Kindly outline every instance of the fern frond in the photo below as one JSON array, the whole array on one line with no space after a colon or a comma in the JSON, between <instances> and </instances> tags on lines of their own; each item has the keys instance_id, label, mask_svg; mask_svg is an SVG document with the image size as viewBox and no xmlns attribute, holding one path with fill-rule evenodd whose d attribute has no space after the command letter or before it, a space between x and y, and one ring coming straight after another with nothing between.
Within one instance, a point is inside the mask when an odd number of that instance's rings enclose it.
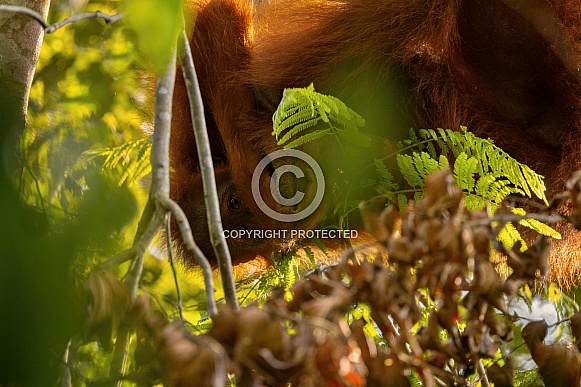
<instances>
[{"instance_id":1,"label":"fern frond","mask_svg":"<svg viewBox=\"0 0 581 387\"><path fill-rule=\"evenodd\" d=\"M447 158L444 154L443 154L439 156L438 163L439 169L449 169L449 162Z\"/></svg>"},{"instance_id":2,"label":"fern frond","mask_svg":"<svg viewBox=\"0 0 581 387\"><path fill-rule=\"evenodd\" d=\"M312 132L300 137L284 146L285 149L291 149L296 148L304 144L315 140L325 136L329 134L331 130L332 129L326 129L322 130L319 130Z\"/></svg>"},{"instance_id":3,"label":"fern frond","mask_svg":"<svg viewBox=\"0 0 581 387\"><path fill-rule=\"evenodd\" d=\"M489 198L492 196L490 192L492 183L499 177L493 173L481 173L480 177L476 183L475 190L475 194L481 197Z\"/></svg>"},{"instance_id":4,"label":"fern frond","mask_svg":"<svg viewBox=\"0 0 581 387\"><path fill-rule=\"evenodd\" d=\"M400 210L400 211L404 211L407 207L408 205L408 201L407 197L403 194L399 193L401 194L397 194L397 205Z\"/></svg>"},{"instance_id":5,"label":"fern frond","mask_svg":"<svg viewBox=\"0 0 581 387\"><path fill-rule=\"evenodd\" d=\"M544 385L542 377L539 373L537 368L523 371L517 370L514 374L514 386L517 387L543 386Z\"/></svg>"},{"instance_id":6,"label":"fern frond","mask_svg":"<svg viewBox=\"0 0 581 387\"><path fill-rule=\"evenodd\" d=\"M507 223L499 233L498 232L497 238L500 242L504 244L508 249L512 249L512 248L517 241L520 241L522 250L526 250L526 244L522 237L518 231L512 223Z\"/></svg>"},{"instance_id":7,"label":"fern frond","mask_svg":"<svg viewBox=\"0 0 581 387\"><path fill-rule=\"evenodd\" d=\"M557 231L551 227L546 224L534 219L522 219L518 223L533 230L541 235L548 236L557 239L561 239L561 234ZM518 215L526 216L526 211L521 208L512 208L511 212Z\"/></svg>"},{"instance_id":8,"label":"fern frond","mask_svg":"<svg viewBox=\"0 0 581 387\"><path fill-rule=\"evenodd\" d=\"M512 188L500 190L497 186L498 192L509 193L520 193L529 197L533 195L548 203L544 193L545 189L542 177L525 165L520 163L494 144L492 140L479 138L464 127L459 132L447 129L427 130L420 130L415 141L418 145L418 149L424 149L426 141L436 143L440 149L440 154L445 155L451 152L458 159L462 153L466 154L468 160L471 156L477 161L475 173L481 177L493 173L497 179L504 178L508 180ZM461 170L466 170L467 166L461 166Z\"/></svg>"},{"instance_id":9,"label":"fern frond","mask_svg":"<svg viewBox=\"0 0 581 387\"><path fill-rule=\"evenodd\" d=\"M374 159L375 169L376 167L376 172L379 177L379 182L381 186L385 191L390 192L398 191L400 189L398 184L395 181L394 175L390 172L382 161L378 159Z\"/></svg>"},{"instance_id":10,"label":"fern frond","mask_svg":"<svg viewBox=\"0 0 581 387\"><path fill-rule=\"evenodd\" d=\"M494 208L509 195L516 194L530 197L535 196L546 202L543 178L527 166L520 163L494 144L491 140L479 138L462 126L461 131L453 131L449 129L424 129L410 134L410 140L400 143L414 149L411 155L396 155L397 162L401 172L407 183L414 188L423 188L423 180L425 173L435 165L440 169L448 165L447 156L452 155L455 159L452 169L455 181L465 194L465 203L468 209L482 209L487 206ZM511 248L518 240L525 249L527 247L515 226L509 223L503 229L497 238ZM559 238L560 236L554 229L542 222L526 219L518 223L524 226L530 228L541 234ZM417 193L413 196L416 200L422 196ZM519 210L519 214L526 214L524 210Z\"/></svg>"},{"instance_id":11,"label":"fern frond","mask_svg":"<svg viewBox=\"0 0 581 387\"><path fill-rule=\"evenodd\" d=\"M430 174L439 170L439 163L426 152L420 152L418 153L414 153L413 156L414 165L422 179L425 180Z\"/></svg>"},{"instance_id":12,"label":"fern frond","mask_svg":"<svg viewBox=\"0 0 581 387\"><path fill-rule=\"evenodd\" d=\"M422 200L424 196L424 192L423 190L419 190L415 192L413 198L415 202Z\"/></svg>"},{"instance_id":13,"label":"fern frond","mask_svg":"<svg viewBox=\"0 0 581 387\"><path fill-rule=\"evenodd\" d=\"M276 133L276 138L279 144L283 144L289 140L292 137L304 130L314 126L322 119L320 116L314 116L310 114L308 108L296 109L296 113L290 116L284 121L280 121L280 126L281 130ZM279 137L282 132L289 128L284 135L280 139Z\"/></svg>"},{"instance_id":14,"label":"fern frond","mask_svg":"<svg viewBox=\"0 0 581 387\"><path fill-rule=\"evenodd\" d=\"M465 153L463 152L458 155L454 164L453 172L455 180L458 185L461 189L470 193L474 190L475 186L475 182L474 175L476 173L478 165L478 161L474 157L470 157Z\"/></svg>"},{"instance_id":15,"label":"fern frond","mask_svg":"<svg viewBox=\"0 0 581 387\"><path fill-rule=\"evenodd\" d=\"M306 245L302 245L302 247L305 253L309 259L310 266L313 271L316 267L316 264L315 255L310 246Z\"/></svg>"},{"instance_id":16,"label":"fern frond","mask_svg":"<svg viewBox=\"0 0 581 387\"><path fill-rule=\"evenodd\" d=\"M337 98L316 92L312 83L306 88L293 88L285 89L282 100L273 116L273 134L277 140L279 145L284 145L288 149L313 141L329 134L335 134L353 144L362 147L369 147L371 142L368 136L358 131L365 123L363 118ZM317 131L318 135L314 136L309 133L297 138L300 133L322 122L329 124L326 132Z\"/></svg>"},{"instance_id":17,"label":"fern frond","mask_svg":"<svg viewBox=\"0 0 581 387\"><path fill-rule=\"evenodd\" d=\"M148 137L142 138L130 141L117 147L93 150L84 152L84 156L90 159L97 157L106 157L101 167L101 171L112 170L118 167L119 165L123 166L123 172L117 183L121 187L125 182L132 183L136 182L151 172L150 160L151 152L151 144Z\"/></svg>"},{"instance_id":18,"label":"fern frond","mask_svg":"<svg viewBox=\"0 0 581 387\"><path fill-rule=\"evenodd\" d=\"M424 182L422 178L415 168L414 164L414 160L411 155L397 154L396 159L398 166L404 178L409 185L414 188L419 188L423 187Z\"/></svg>"},{"instance_id":19,"label":"fern frond","mask_svg":"<svg viewBox=\"0 0 581 387\"><path fill-rule=\"evenodd\" d=\"M466 194L465 197L465 205L468 210L481 210L485 208L488 203L483 197L478 196L470 194Z\"/></svg>"}]
</instances>

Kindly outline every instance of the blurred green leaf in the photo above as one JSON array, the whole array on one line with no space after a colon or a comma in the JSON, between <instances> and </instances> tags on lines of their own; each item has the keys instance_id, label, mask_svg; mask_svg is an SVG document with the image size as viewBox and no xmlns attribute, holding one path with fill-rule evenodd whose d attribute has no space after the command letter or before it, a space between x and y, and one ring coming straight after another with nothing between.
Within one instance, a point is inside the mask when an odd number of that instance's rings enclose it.
<instances>
[{"instance_id":1,"label":"blurred green leaf","mask_svg":"<svg viewBox=\"0 0 581 387\"><path fill-rule=\"evenodd\" d=\"M129 25L134 29L138 37L140 49L161 69L168 61L171 53L172 45L176 43L177 35L181 30L182 26L182 7L183 5L181 0L128 0L126 4L125 14Z\"/></svg>"}]
</instances>

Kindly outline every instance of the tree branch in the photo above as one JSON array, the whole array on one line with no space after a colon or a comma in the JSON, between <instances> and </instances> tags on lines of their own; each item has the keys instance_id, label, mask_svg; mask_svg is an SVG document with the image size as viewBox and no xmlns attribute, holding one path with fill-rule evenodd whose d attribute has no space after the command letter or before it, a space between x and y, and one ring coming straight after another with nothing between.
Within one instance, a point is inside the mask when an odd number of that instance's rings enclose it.
<instances>
[{"instance_id":1,"label":"tree branch","mask_svg":"<svg viewBox=\"0 0 581 387\"><path fill-rule=\"evenodd\" d=\"M169 141L171 125L171 114L176 62L174 49L168 64L157 80L156 91L154 129L151 157L152 179L149 200L139 225L133 248L136 252L136 256L131 265L124 282L128 286L132 298L136 297L140 278L142 273L145 251L162 226L167 211L162 204L163 199L169 197ZM123 323L118 327L117 340L110 368L110 378L119 380L115 385L120 386L122 376L125 370L128 344L131 331L129 326Z\"/></svg>"},{"instance_id":2,"label":"tree branch","mask_svg":"<svg viewBox=\"0 0 581 387\"><path fill-rule=\"evenodd\" d=\"M176 270L174 263L172 248L171 239L170 237L171 233L171 219L170 214L166 214L166 235L168 236L166 239L168 254L168 259L172 272L174 280L176 290L177 300L177 307L181 322L185 322L185 319L183 315L183 306L180 288Z\"/></svg>"},{"instance_id":3,"label":"tree branch","mask_svg":"<svg viewBox=\"0 0 581 387\"><path fill-rule=\"evenodd\" d=\"M195 243L189 223L185 214L178 204L168 198L167 198L161 202L165 208L170 211L175 218L182 236L184 246L192 255L200 266L201 267L206 289L206 300L208 313L213 319L218 313L214 296L214 289L211 266L203 253Z\"/></svg>"},{"instance_id":4,"label":"tree branch","mask_svg":"<svg viewBox=\"0 0 581 387\"><path fill-rule=\"evenodd\" d=\"M197 150L199 157L205 196L204 194L210 236L218 262L222 280L226 301L234 309L238 309L238 304L232 270L232 264L229 250L224 236L214 173L211 152L207 131L202 100L193 60L188 40L184 29L178 39L178 46L179 58L183 73L189 99Z\"/></svg>"},{"instance_id":5,"label":"tree branch","mask_svg":"<svg viewBox=\"0 0 581 387\"><path fill-rule=\"evenodd\" d=\"M120 13L111 16L100 11L83 13L82 14L74 15L54 24L50 25L46 23L42 15L35 11L27 7L8 5L0 5L0 11L19 13L27 15L37 21L42 27L45 33L49 34L52 33L66 25L77 22L81 20L97 18L102 19L108 24L119 20L124 16Z\"/></svg>"}]
</instances>

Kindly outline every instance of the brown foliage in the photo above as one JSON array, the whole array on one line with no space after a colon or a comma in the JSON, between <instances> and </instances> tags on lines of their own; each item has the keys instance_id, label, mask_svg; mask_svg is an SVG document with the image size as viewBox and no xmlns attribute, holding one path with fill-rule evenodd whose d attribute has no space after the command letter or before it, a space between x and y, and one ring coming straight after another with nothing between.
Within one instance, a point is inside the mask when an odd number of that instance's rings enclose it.
<instances>
[{"instance_id":1,"label":"brown foliage","mask_svg":"<svg viewBox=\"0 0 581 387\"><path fill-rule=\"evenodd\" d=\"M515 251L507 263L516 275L503 281L490 262L490 241L495 239L497 230L484 212L469 212L464 207L462 197L446 170L429 176L426 186L426 197L401 214L401 235L389 232L382 245L387 251L397 246L398 254L393 254L388 267L379 260L358 262L345 253L342 262L321 272L315 272L291 288L292 300L286 300L282 289L275 289L263 308L253 305L237 310L223 306L207 335L193 336L181 324L168 322L150 307L143 296L130 303L122 296L120 305L112 302L110 295L119 292L117 284L106 275L93 277L88 282L88 290L102 322L108 319L114 325L115 314L123 316L123 322L137 330L136 377L143 385L161 379L168 386L200 386L223 385L228 373L235 374L237 386L410 386L409 374L415 371L427 386L467 385L467 378L478 369L480 379L487 377L500 386L512 386L512 367L509 359L484 371L479 365L481 359L494 357L501 344L511 339L513 325L519 316L508 314L504 296L510 296L512 289L506 282L517 281L532 285L535 279L529 273L546 266L548 256L543 250ZM523 338L547 386L578 386L581 373L581 359L575 345L544 344L548 329L546 322L532 322L522 330ZM344 318L355 308L364 306L370 311L365 320L355 318L349 325ZM375 213L383 221L372 222L378 228L393 229L392 216ZM570 319L573 335L579 340L579 312ZM377 345L364 328L376 330ZM519 268L525 260L531 272ZM124 304L122 313L113 312Z\"/></svg>"}]
</instances>

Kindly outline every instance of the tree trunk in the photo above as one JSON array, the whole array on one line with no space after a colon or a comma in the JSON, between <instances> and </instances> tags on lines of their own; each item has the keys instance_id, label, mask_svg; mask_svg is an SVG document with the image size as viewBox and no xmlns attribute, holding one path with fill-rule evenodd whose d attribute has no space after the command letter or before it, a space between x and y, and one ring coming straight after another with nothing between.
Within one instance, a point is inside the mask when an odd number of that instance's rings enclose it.
<instances>
[{"instance_id":1,"label":"tree trunk","mask_svg":"<svg viewBox=\"0 0 581 387\"><path fill-rule=\"evenodd\" d=\"M75 244L70 235L66 237L39 231L44 216L33 209L28 208L21 203L18 191L14 186L14 173L18 167L18 143L25 126L29 93L43 37L43 30L39 23L27 15L0 11L0 350L0 385L37 386L54 384L62 367L61 359L74 328L73 316L79 314L74 306L72 285L70 279L70 262L75 253ZM0 3L26 7L34 10L46 17L50 0L2 0Z\"/></svg>"},{"instance_id":2,"label":"tree trunk","mask_svg":"<svg viewBox=\"0 0 581 387\"><path fill-rule=\"evenodd\" d=\"M43 37L43 30L40 24L27 15L9 12L0 12L0 136L0 176L13 171L16 166L17 146L19 137L25 126L29 93ZM26 7L38 12L46 18L50 0L6 0L1 3L6 4Z\"/></svg>"}]
</instances>

